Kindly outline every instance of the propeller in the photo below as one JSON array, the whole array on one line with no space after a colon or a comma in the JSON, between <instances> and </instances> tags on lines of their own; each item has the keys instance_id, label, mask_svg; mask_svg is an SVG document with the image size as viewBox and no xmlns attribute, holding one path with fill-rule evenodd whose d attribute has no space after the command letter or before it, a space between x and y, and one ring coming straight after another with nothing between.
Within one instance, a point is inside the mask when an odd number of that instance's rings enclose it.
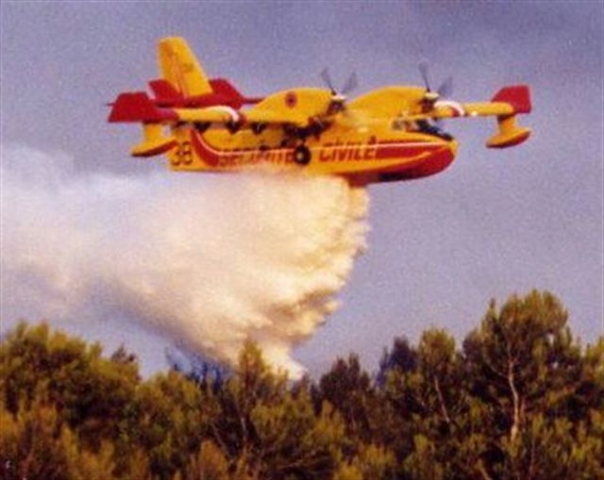
<instances>
[{"instance_id":1,"label":"propeller","mask_svg":"<svg viewBox=\"0 0 604 480\"><path fill-rule=\"evenodd\" d=\"M451 96L453 89L453 80L452 76L448 76L439 86L436 91L433 91L430 86L429 62L425 59L423 59L419 62L418 67L426 89L423 99L420 101L422 112L428 114L435 108L436 103L440 100ZM444 138L451 139L452 137L443 131L444 126L444 122L442 118L433 118L431 119L436 122L434 127L427 126L426 128L433 129L435 133Z\"/></svg>"},{"instance_id":2,"label":"propeller","mask_svg":"<svg viewBox=\"0 0 604 480\"><path fill-rule=\"evenodd\" d=\"M423 59L418 63L418 67L424 84L426 88L427 92L431 92L430 84L429 71L429 64L427 60Z\"/></svg>"},{"instance_id":3,"label":"propeller","mask_svg":"<svg viewBox=\"0 0 604 480\"><path fill-rule=\"evenodd\" d=\"M453 89L453 78L450 76L445 79L440 85L436 91L433 91L430 86L429 64L427 60L424 59L419 62L418 67L426 88L426 92L423 100L425 104L424 108L428 111L433 108L435 103L440 99L449 97L452 93Z\"/></svg>"},{"instance_id":4,"label":"propeller","mask_svg":"<svg viewBox=\"0 0 604 480\"><path fill-rule=\"evenodd\" d=\"M437 90L438 93L441 98L450 98L453 92L453 78L452 76L448 76L441 84Z\"/></svg>"},{"instance_id":5,"label":"propeller","mask_svg":"<svg viewBox=\"0 0 604 480\"><path fill-rule=\"evenodd\" d=\"M342 87L339 92L335 87L330 74L328 68L324 68L320 74L321 78L325 84L330 90L332 94L332 99L328 109L328 114L334 114L339 112L345 110L346 96L358 86L358 81L356 72L351 73Z\"/></svg>"}]
</instances>

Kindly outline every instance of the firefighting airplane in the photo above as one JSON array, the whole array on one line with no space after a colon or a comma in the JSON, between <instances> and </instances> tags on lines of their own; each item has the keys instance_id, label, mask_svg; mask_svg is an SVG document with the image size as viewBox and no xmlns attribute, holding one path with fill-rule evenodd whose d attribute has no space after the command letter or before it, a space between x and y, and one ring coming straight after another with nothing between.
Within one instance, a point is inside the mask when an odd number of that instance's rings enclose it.
<instances>
[{"instance_id":1,"label":"firefighting airplane","mask_svg":"<svg viewBox=\"0 0 604 480\"><path fill-rule=\"evenodd\" d=\"M419 65L426 86L390 86L374 90L348 102L346 94L356 86L356 75L352 74L340 92L336 91L326 69L321 74L328 88L292 88L261 98L249 98L242 95L225 79L209 79L184 39L172 37L159 40L158 51L161 78L149 82L154 98L143 91L121 93L112 105L108 122L134 122L143 124L143 140L130 151L135 158L167 154L170 168L177 171L238 172L266 164L278 170L303 170L311 174L342 176L358 185L388 181L416 179L439 173L451 164L457 151L457 142L437 125L438 120L446 118L486 116L496 116L498 129L485 145L491 148L504 148L519 144L529 137L531 130L517 125L516 115L530 113L531 107L529 86L517 85L504 87L487 103L461 103L446 99L444 91L451 88L449 81L436 91L430 90L425 63Z\"/></svg>"}]
</instances>

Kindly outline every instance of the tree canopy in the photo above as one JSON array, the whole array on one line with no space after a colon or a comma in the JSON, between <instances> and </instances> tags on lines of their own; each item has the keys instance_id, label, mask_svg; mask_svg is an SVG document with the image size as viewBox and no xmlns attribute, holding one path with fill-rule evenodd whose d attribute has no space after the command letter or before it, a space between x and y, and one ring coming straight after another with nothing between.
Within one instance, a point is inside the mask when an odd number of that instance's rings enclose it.
<instances>
[{"instance_id":1,"label":"tree canopy","mask_svg":"<svg viewBox=\"0 0 604 480\"><path fill-rule=\"evenodd\" d=\"M32 325L23 322L5 335L0 345L0 471L4 479L162 479L269 480L456 479L460 478L499 479L604 478L604 337L585 347L572 336L563 304L550 293L533 291L525 296L512 296L500 307L493 300L480 324L459 345L444 329L427 329L415 346L404 337L395 338L374 373L364 370L357 355L335 359L331 369L319 378L291 382L283 372L273 372L254 343L243 346L237 367L228 372L205 365L191 371L174 368L147 379L141 378L136 357L122 348L104 357L102 347L52 329L47 323Z\"/></svg>"}]
</instances>

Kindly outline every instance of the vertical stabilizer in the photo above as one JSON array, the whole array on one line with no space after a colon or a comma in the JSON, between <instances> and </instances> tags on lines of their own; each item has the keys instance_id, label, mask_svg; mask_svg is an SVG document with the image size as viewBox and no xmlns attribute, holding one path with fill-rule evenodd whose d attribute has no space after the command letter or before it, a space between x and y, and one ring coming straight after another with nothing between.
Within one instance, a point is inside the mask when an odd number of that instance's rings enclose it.
<instances>
[{"instance_id":1,"label":"vertical stabilizer","mask_svg":"<svg viewBox=\"0 0 604 480\"><path fill-rule=\"evenodd\" d=\"M177 91L186 97L192 97L212 93L212 88L206 75L197 59L185 40L179 37L170 37L160 40L158 47L158 57L160 72L163 78L172 84Z\"/></svg>"}]
</instances>

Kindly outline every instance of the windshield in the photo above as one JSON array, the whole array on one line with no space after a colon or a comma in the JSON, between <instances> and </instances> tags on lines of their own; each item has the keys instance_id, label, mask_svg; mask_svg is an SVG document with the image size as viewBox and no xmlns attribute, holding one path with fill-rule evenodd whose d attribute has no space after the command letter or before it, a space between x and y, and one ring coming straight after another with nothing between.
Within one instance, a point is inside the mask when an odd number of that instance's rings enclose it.
<instances>
[{"instance_id":1,"label":"windshield","mask_svg":"<svg viewBox=\"0 0 604 480\"><path fill-rule=\"evenodd\" d=\"M425 120L410 121L402 119L396 119L392 124L392 130L402 130L412 132L419 132L437 136L446 140L453 140L453 136L445 131L433 121L425 119Z\"/></svg>"},{"instance_id":2,"label":"windshield","mask_svg":"<svg viewBox=\"0 0 604 480\"><path fill-rule=\"evenodd\" d=\"M417 131L437 136L444 139L449 140L453 139L452 135L446 132L435 123L433 123L427 120L420 120L416 122L417 126Z\"/></svg>"}]
</instances>

